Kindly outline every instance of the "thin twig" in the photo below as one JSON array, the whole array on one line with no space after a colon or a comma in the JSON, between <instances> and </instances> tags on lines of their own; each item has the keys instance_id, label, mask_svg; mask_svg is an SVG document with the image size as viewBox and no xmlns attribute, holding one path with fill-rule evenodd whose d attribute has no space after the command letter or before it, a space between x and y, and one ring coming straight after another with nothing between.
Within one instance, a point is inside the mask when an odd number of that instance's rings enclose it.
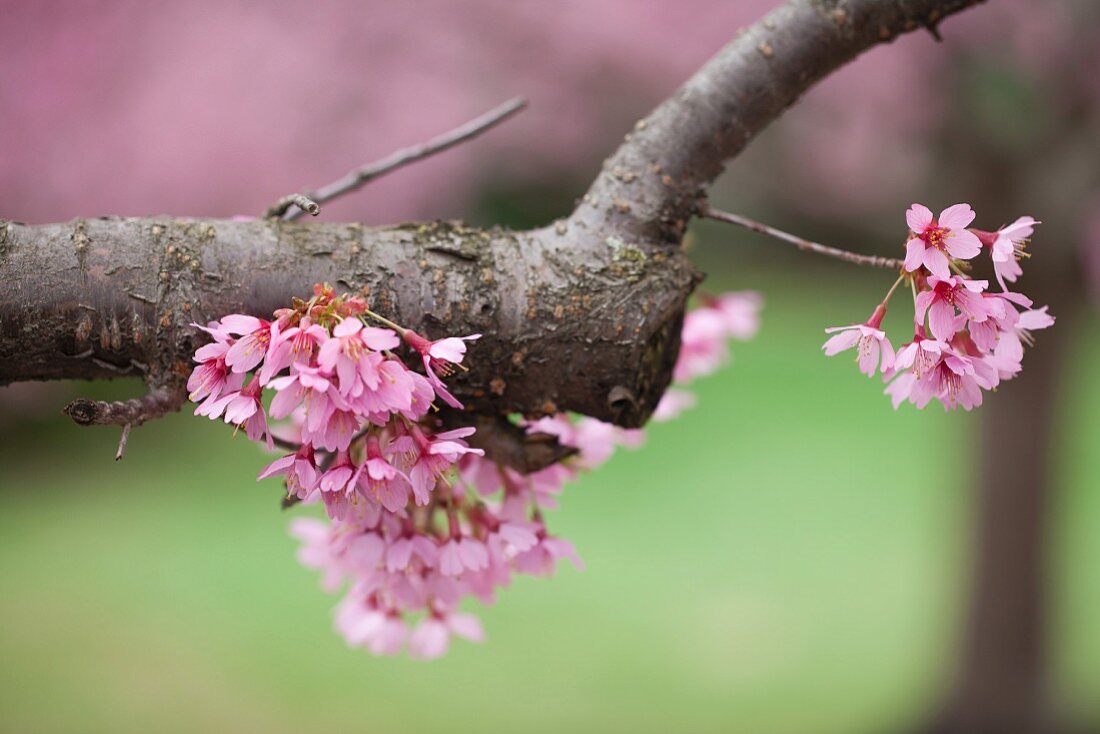
<instances>
[{"instance_id":1,"label":"thin twig","mask_svg":"<svg viewBox=\"0 0 1100 734\"><path fill-rule=\"evenodd\" d=\"M903 260L878 256L865 255L809 241L740 215L718 210L705 205L700 212L701 216L740 226L794 245L801 250L821 254L855 264L898 270L904 266Z\"/></svg>"},{"instance_id":2,"label":"thin twig","mask_svg":"<svg viewBox=\"0 0 1100 734\"><path fill-rule=\"evenodd\" d=\"M118 461L122 459L126 448L130 432L132 427L132 423L128 422L123 426L120 439L116 453L115 460Z\"/></svg>"},{"instance_id":3,"label":"thin twig","mask_svg":"<svg viewBox=\"0 0 1100 734\"><path fill-rule=\"evenodd\" d=\"M301 212L307 212L313 216L317 216L320 212L321 208L319 204L308 196L296 193L285 196L268 208L264 215L264 219L272 219L281 217L292 207L297 207L296 211Z\"/></svg>"},{"instance_id":4,"label":"thin twig","mask_svg":"<svg viewBox=\"0 0 1100 734\"><path fill-rule=\"evenodd\" d=\"M400 149L386 157L351 172L339 179L310 193L310 199L319 204L324 204L360 188L372 180L394 170L448 149L460 143L474 138L523 109L527 103L525 99L517 97L454 129L421 144ZM281 215L284 221L292 221L303 215L301 208L291 208Z\"/></svg>"}]
</instances>

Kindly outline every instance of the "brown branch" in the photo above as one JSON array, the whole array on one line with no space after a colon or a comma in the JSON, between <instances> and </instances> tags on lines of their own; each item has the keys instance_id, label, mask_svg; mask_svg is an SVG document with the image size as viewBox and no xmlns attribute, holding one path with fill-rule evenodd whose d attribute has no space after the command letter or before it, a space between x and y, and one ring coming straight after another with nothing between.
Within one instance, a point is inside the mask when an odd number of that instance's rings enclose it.
<instances>
[{"instance_id":1,"label":"brown branch","mask_svg":"<svg viewBox=\"0 0 1100 734\"><path fill-rule=\"evenodd\" d=\"M159 418L168 413L178 410L186 400L186 393L182 385L152 387L147 394L139 398L122 401L100 401L81 398L70 402L63 410L76 424L85 426L92 425L118 425L123 427L115 457L116 461L122 460L132 427Z\"/></svg>"},{"instance_id":2,"label":"brown branch","mask_svg":"<svg viewBox=\"0 0 1100 734\"><path fill-rule=\"evenodd\" d=\"M151 390L143 397L122 401L101 401L79 398L69 403L62 411L79 425L114 425L118 426L139 425L179 409L187 399L184 389L169 387L158 387Z\"/></svg>"},{"instance_id":3,"label":"brown branch","mask_svg":"<svg viewBox=\"0 0 1100 734\"><path fill-rule=\"evenodd\" d=\"M753 137L778 116L816 82L874 45L890 41L900 34L928 27L982 0L791 0L742 32L628 134L619 149L607 161L570 220L586 227L614 228L624 237L678 243L704 189L723 171L726 161L740 152Z\"/></svg>"},{"instance_id":4,"label":"brown branch","mask_svg":"<svg viewBox=\"0 0 1100 734\"><path fill-rule=\"evenodd\" d=\"M324 204L360 188L376 178L402 167L448 149L460 143L474 138L494 127L525 108L527 103L525 99L516 97L450 131L420 144L400 149L386 157L350 172L340 179L317 190L309 195L309 199L319 204ZM293 221L302 215L303 207L284 207L282 217L287 221ZM276 206L269 210L269 217Z\"/></svg>"},{"instance_id":5,"label":"brown branch","mask_svg":"<svg viewBox=\"0 0 1100 734\"><path fill-rule=\"evenodd\" d=\"M641 242L610 249L602 236L562 240L551 229L526 232L475 229L446 222L375 228L344 224L209 220L105 218L44 225L0 223L3 239L0 275L11 286L0 290L0 384L27 379L110 379L141 363L153 374L185 380L193 368L192 355L209 338L193 326L235 312L265 317L326 281L343 291L364 293L377 312L430 338L477 333L486 335L469 349L470 371L450 378L451 388L472 412L493 415L512 413L538 415L567 409L633 427L645 421L670 379L685 302L698 277L684 253ZM624 388L639 398L633 404L612 399ZM129 296L144 293L152 303Z\"/></svg>"},{"instance_id":6,"label":"brown branch","mask_svg":"<svg viewBox=\"0 0 1100 734\"><path fill-rule=\"evenodd\" d=\"M825 245L807 240L743 216L704 206L700 211L701 216L746 228L759 233L795 245L799 250L820 254L854 264L899 270L904 266L903 260L878 256L865 255Z\"/></svg>"}]
</instances>

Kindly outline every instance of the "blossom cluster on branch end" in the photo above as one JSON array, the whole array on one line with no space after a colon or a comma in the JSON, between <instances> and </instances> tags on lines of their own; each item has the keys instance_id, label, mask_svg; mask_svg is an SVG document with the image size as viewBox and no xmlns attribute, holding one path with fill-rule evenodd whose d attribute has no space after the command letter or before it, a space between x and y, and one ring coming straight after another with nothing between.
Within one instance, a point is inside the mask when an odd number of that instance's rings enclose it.
<instances>
[{"instance_id":1,"label":"blossom cluster on branch end","mask_svg":"<svg viewBox=\"0 0 1100 734\"><path fill-rule=\"evenodd\" d=\"M187 386L200 414L242 427L251 439L294 449L265 468L258 478L282 476L291 500L322 505L328 519L296 518L290 530L301 542L299 561L321 572L323 588L330 592L347 589L335 612L335 627L350 645L388 656L406 649L413 657L434 658L445 653L453 636L479 641L485 637L478 617L460 610L463 600L472 596L489 605L514 574L551 575L562 558L583 567L572 543L548 532L543 511L553 508L566 482L608 460L617 445L638 445L644 435L587 417L559 414L534 420L516 419L529 433L549 434L578 453L527 476L492 461L465 442L475 428L443 429L432 413L434 399L461 408L442 380L462 367L467 343L479 335L432 341L373 312L360 296L337 295L329 285L317 285L312 298L275 312L271 321L234 313L200 328L214 339L195 353L196 366ZM701 307L687 314L675 380L683 382L713 371L728 361L727 338L751 338L758 326L759 296L747 293L705 298ZM668 420L691 402L688 392L669 390L655 417ZM393 353L403 343L418 355L425 374L412 371ZM260 398L265 387L275 392L267 410ZM269 427L267 417L287 422Z\"/></svg>"},{"instance_id":2,"label":"blossom cluster on branch end","mask_svg":"<svg viewBox=\"0 0 1100 734\"><path fill-rule=\"evenodd\" d=\"M855 347L859 369L870 377L880 371L895 408L908 401L923 409L934 398L948 410L960 406L967 410L982 404L984 390L991 390L1020 373L1025 344L1032 345L1031 331L1050 327L1055 321L1045 307L1035 309L1029 297L1009 290L1006 281L1013 284L1022 273L1018 259L1027 256L1025 248L1038 222L1027 215L993 232L969 227L976 217L969 204L961 203L943 209L938 218L925 206L914 203L905 215L909 230L902 273L866 322L825 330L834 334L822 347L828 357ZM902 282L908 282L914 298L913 338L895 351L881 326L891 297ZM989 291L989 280L972 279L970 261L988 249L1000 292Z\"/></svg>"}]
</instances>

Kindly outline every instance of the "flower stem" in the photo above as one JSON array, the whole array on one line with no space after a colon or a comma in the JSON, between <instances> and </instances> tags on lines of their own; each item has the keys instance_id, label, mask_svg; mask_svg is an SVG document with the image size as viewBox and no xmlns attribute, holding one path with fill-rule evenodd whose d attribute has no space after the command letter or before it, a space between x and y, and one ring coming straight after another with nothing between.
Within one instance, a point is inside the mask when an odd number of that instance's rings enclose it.
<instances>
[{"instance_id":1,"label":"flower stem","mask_svg":"<svg viewBox=\"0 0 1100 734\"><path fill-rule=\"evenodd\" d=\"M898 287L907 277L902 273L889 289L882 302L885 305L890 299Z\"/></svg>"},{"instance_id":2,"label":"flower stem","mask_svg":"<svg viewBox=\"0 0 1100 734\"><path fill-rule=\"evenodd\" d=\"M399 336L403 336L407 330L399 325L383 317L368 309L365 309L363 313L381 323L395 330Z\"/></svg>"}]
</instances>

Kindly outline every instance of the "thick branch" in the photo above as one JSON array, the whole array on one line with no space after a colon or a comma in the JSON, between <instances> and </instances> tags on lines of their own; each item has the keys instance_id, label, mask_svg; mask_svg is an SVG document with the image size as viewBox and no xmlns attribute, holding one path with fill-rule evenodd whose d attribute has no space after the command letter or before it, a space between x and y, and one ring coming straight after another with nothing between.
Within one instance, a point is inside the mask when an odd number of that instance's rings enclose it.
<instances>
[{"instance_id":1,"label":"thick branch","mask_svg":"<svg viewBox=\"0 0 1100 734\"><path fill-rule=\"evenodd\" d=\"M471 372L454 377L455 392L473 411L493 415L515 412L533 415L569 409L628 426L639 426L649 415L670 378L684 305L698 277L683 254L656 246L588 238L567 241L552 231L478 230L444 222L373 229L351 224L300 224L268 220L248 222L202 220L107 218L37 226L0 222L0 272L7 287L0 291L0 384L27 379L108 378L123 374L145 375L150 385L178 381L190 373L192 351L207 338L191 326L235 311L264 316L323 281L366 294L377 311L432 338L478 332L486 334L470 351Z\"/></svg>"},{"instance_id":2,"label":"thick branch","mask_svg":"<svg viewBox=\"0 0 1100 734\"><path fill-rule=\"evenodd\" d=\"M932 28L944 18L982 0L791 0L742 32L645 119L641 120L612 157L608 160L571 219L589 226L611 226L623 235L678 243L703 189L723 171L725 162L743 149L748 142L816 82L872 46L890 41L900 34L920 28Z\"/></svg>"}]
</instances>

